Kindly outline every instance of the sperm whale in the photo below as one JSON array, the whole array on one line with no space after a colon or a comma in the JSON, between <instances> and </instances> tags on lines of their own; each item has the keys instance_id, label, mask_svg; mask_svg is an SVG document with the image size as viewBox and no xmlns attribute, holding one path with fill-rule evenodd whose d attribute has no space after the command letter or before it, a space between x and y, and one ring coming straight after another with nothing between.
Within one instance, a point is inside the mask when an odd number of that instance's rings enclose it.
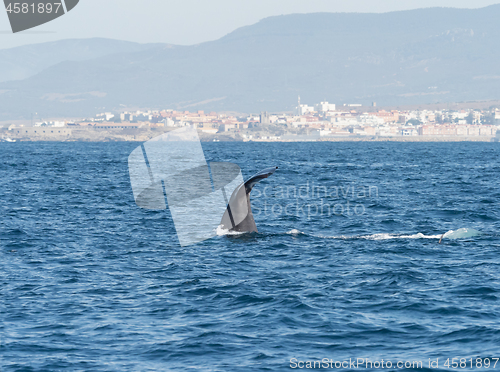
<instances>
[{"instance_id":1,"label":"sperm whale","mask_svg":"<svg viewBox=\"0 0 500 372\"><path fill-rule=\"evenodd\" d=\"M226 230L240 232L258 232L258 230L252 213L250 199L250 195L253 188L256 184L274 174L278 167L271 167L263 170L254 175L248 180L237 187L232 194L225 212L221 221L221 227Z\"/></svg>"}]
</instances>

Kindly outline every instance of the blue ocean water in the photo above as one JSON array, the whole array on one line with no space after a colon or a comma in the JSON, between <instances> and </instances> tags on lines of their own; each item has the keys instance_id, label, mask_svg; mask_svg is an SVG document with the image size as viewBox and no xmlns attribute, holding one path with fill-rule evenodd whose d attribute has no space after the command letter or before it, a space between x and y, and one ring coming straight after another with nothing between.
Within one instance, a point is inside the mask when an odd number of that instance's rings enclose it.
<instances>
[{"instance_id":1,"label":"blue ocean water","mask_svg":"<svg viewBox=\"0 0 500 372\"><path fill-rule=\"evenodd\" d=\"M446 370L446 358L500 358L500 242L499 238L500 146L494 143L221 143L204 143L207 160L239 163L245 178L264 168L278 165L278 172L254 188L253 210L260 233L233 235L225 233L197 245L180 247L169 211L144 211L135 206L127 168L127 157L138 143L0 143L0 178L1 330L0 359L3 371L285 371L294 366L289 360L303 361L329 359L335 361L364 358L374 361L423 361L423 370ZM438 369L428 369L428 359L439 360ZM354 370L351 365L336 370Z\"/></svg>"}]
</instances>

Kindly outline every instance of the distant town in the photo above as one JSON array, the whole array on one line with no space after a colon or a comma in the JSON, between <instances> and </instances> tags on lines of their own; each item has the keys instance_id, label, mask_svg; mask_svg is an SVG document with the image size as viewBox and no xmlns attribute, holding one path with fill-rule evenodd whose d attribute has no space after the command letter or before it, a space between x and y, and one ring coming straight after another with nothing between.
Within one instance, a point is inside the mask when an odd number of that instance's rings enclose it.
<instances>
[{"instance_id":1,"label":"distant town","mask_svg":"<svg viewBox=\"0 0 500 372\"><path fill-rule=\"evenodd\" d=\"M358 104L344 104L340 106L326 102L321 102L314 105L301 104L300 97L293 113L273 113L263 112L259 114L245 115L199 111L193 112L168 109L162 110L143 110L101 113L93 117L80 120L38 120L36 116L31 123L6 125L2 131L2 138L19 141L144 141L176 128L191 125L197 126L202 140L207 141L361 141L497 141L497 130L500 124L500 107L490 107L486 109L394 110L378 109L375 102L369 107Z\"/></svg>"}]
</instances>

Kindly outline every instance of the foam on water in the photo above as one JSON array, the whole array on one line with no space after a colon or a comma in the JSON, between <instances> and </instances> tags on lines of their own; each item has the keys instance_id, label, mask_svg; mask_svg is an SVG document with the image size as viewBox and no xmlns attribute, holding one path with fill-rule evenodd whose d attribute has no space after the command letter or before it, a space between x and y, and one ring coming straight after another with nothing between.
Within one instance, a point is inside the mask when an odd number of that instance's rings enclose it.
<instances>
[{"instance_id":1,"label":"foam on water","mask_svg":"<svg viewBox=\"0 0 500 372\"><path fill-rule=\"evenodd\" d=\"M445 233L443 237L443 238L455 240L453 239L459 239L475 237L482 235L483 234L479 231L471 228L460 228L462 229L455 230L451 230Z\"/></svg>"},{"instance_id":2,"label":"foam on water","mask_svg":"<svg viewBox=\"0 0 500 372\"><path fill-rule=\"evenodd\" d=\"M347 240L356 239L375 240L379 241L382 240L405 239L438 239L442 236L438 235L425 235L421 233L418 233L410 235L399 234L381 233L376 234L357 236L322 236L323 238L336 239L342 239Z\"/></svg>"},{"instance_id":3,"label":"foam on water","mask_svg":"<svg viewBox=\"0 0 500 372\"><path fill-rule=\"evenodd\" d=\"M216 230L216 232L217 236L236 235L241 235L245 233L246 232L241 232L231 231L227 229L222 228L222 226L218 226Z\"/></svg>"},{"instance_id":4,"label":"foam on water","mask_svg":"<svg viewBox=\"0 0 500 372\"><path fill-rule=\"evenodd\" d=\"M439 239L441 235L425 235L422 233L418 233L410 235L400 235L384 233L385 234L377 234L358 237L362 239L373 240L381 240L402 239Z\"/></svg>"},{"instance_id":5,"label":"foam on water","mask_svg":"<svg viewBox=\"0 0 500 372\"><path fill-rule=\"evenodd\" d=\"M459 239L475 237L483 234L481 232L470 228L463 228L456 230L451 230L442 235L426 235L422 233L410 234L401 234L381 233L357 236L341 235L328 236L320 235L311 235L320 238L328 239L349 240L362 239L379 241L383 240L406 239L441 239L442 237L448 239ZM293 229L285 233L289 235L310 235L294 228Z\"/></svg>"}]
</instances>

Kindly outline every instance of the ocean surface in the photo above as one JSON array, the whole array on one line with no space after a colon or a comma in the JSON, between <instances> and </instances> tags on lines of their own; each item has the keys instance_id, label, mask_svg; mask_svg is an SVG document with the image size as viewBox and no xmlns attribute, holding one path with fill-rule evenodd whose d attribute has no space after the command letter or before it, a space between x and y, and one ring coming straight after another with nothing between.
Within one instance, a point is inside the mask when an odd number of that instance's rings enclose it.
<instances>
[{"instance_id":1,"label":"ocean surface","mask_svg":"<svg viewBox=\"0 0 500 372\"><path fill-rule=\"evenodd\" d=\"M252 203L259 234L231 234L219 230L217 236L196 245L180 247L170 212L140 210L134 202L126 160L139 143L0 143L0 278L2 289L0 307L0 362L2 371L287 371L324 358L340 362L360 358L376 361L422 361L423 369L411 365L407 370L452 370L450 358L467 358L466 366L457 370L485 370L476 368L476 358L500 358L500 143L222 143L203 143L207 160L237 162L246 178L266 167L279 166L277 172L254 188ZM331 370L382 370L338 365ZM429 358L439 364L429 369Z\"/></svg>"}]
</instances>

